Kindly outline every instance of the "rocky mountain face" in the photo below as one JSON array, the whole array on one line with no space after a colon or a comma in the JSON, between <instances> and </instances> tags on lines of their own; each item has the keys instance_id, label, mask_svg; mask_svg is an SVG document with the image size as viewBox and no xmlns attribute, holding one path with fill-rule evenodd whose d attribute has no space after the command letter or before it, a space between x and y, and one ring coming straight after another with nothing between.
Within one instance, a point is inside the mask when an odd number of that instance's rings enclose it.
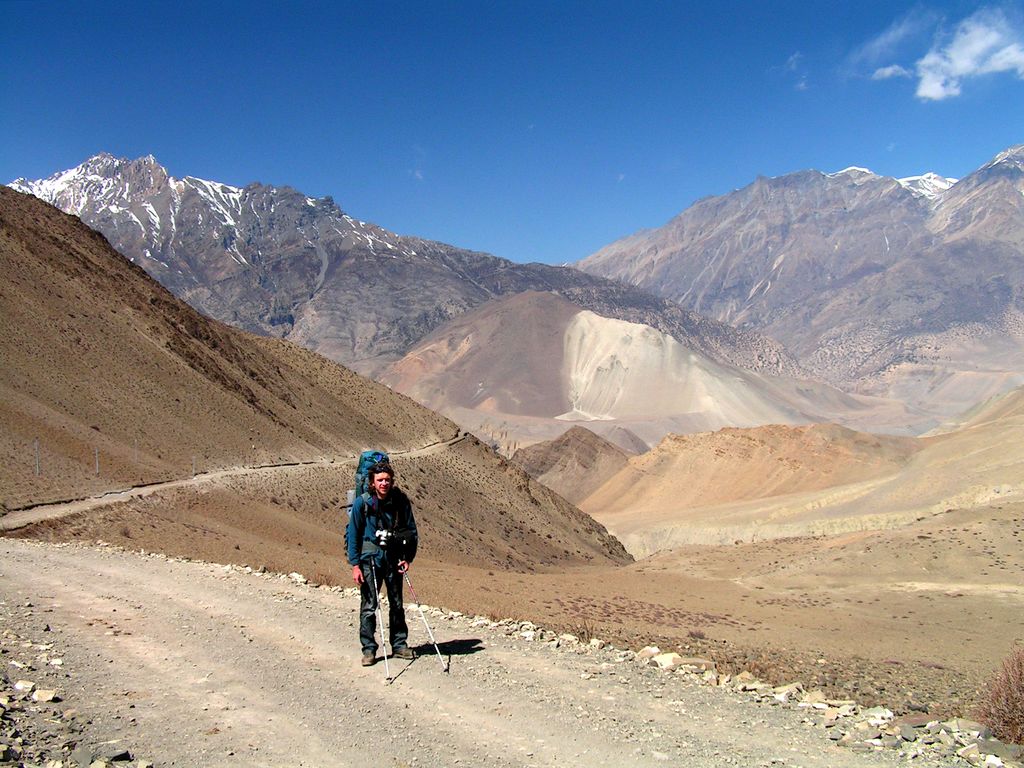
<instances>
[{"instance_id":1,"label":"rocky mountain face","mask_svg":"<svg viewBox=\"0 0 1024 768\"><path fill-rule=\"evenodd\" d=\"M764 333L782 342L812 372L842 386L894 396L947 414L1024 381L1024 165L1024 145L1007 150L959 182L932 174L899 180L854 167L832 175L808 170L776 178L760 178L740 191L701 200L659 229L641 232L611 244L576 265L591 273L629 282L717 320Z\"/></svg>"},{"instance_id":2,"label":"rocky mountain face","mask_svg":"<svg viewBox=\"0 0 1024 768\"><path fill-rule=\"evenodd\" d=\"M778 344L755 333L743 332L698 316L650 293L571 269L537 264L517 264L491 256L413 237L402 237L347 215L329 198L313 199L293 189L255 183L241 188L191 177L175 180L152 156L130 161L101 154L74 168L37 181L19 179L10 186L35 195L78 217L105 235L112 245L177 295L205 314L256 333L287 338L370 375L401 355L427 332L491 299L528 290L556 291L581 307L615 318L651 325L715 359L749 369L793 373L799 367Z\"/></svg>"}]
</instances>

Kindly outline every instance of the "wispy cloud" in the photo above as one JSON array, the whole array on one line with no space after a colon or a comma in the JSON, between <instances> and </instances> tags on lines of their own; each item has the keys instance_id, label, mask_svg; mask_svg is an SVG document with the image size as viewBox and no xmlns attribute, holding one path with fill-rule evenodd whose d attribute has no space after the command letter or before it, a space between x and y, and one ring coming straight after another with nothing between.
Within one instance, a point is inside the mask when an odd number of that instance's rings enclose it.
<instances>
[{"instance_id":1,"label":"wispy cloud","mask_svg":"<svg viewBox=\"0 0 1024 768\"><path fill-rule=\"evenodd\" d=\"M923 100L939 101L960 95L964 82L983 75L997 73L1013 73L1024 80L1024 25L1011 4L1000 7L987 6L952 24L934 12L920 7L897 19L887 29L858 47L849 57L849 62L854 69L876 81L898 78L917 79L916 96Z\"/></svg>"},{"instance_id":2,"label":"wispy cloud","mask_svg":"<svg viewBox=\"0 0 1024 768\"><path fill-rule=\"evenodd\" d=\"M884 62L890 62L901 57L909 46L919 45L931 36L942 19L933 11L918 7L899 17L884 31L859 46L850 56L851 63L856 66L865 66L876 70Z\"/></svg>"},{"instance_id":3,"label":"wispy cloud","mask_svg":"<svg viewBox=\"0 0 1024 768\"><path fill-rule=\"evenodd\" d=\"M907 78L913 77L913 72L899 65L893 65L879 68L875 70L871 77L875 80L883 80L896 77Z\"/></svg>"},{"instance_id":4,"label":"wispy cloud","mask_svg":"<svg viewBox=\"0 0 1024 768\"><path fill-rule=\"evenodd\" d=\"M790 55L782 65L772 67L770 71L781 73L794 81L794 89L800 91L804 91L808 89L808 77L804 54L798 51Z\"/></svg>"},{"instance_id":5,"label":"wispy cloud","mask_svg":"<svg viewBox=\"0 0 1024 768\"><path fill-rule=\"evenodd\" d=\"M963 82L971 78L994 73L1016 73L1018 78L1024 79L1024 33L1019 25L1000 9L985 8L960 22L950 40L932 48L917 64L916 71L919 79L916 95L923 100L941 100L960 95Z\"/></svg>"}]
</instances>

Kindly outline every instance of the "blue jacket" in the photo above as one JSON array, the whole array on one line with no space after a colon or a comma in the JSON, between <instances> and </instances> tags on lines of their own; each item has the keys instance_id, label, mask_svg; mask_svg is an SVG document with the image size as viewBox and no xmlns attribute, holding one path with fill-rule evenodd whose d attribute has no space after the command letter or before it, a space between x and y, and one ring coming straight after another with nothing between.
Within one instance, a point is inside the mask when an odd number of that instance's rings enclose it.
<instances>
[{"instance_id":1,"label":"blue jacket","mask_svg":"<svg viewBox=\"0 0 1024 768\"><path fill-rule=\"evenodd\" d=\"M346 532L347 555L349 564L354 566L371 560L376 567L396 566L400 559L411 563L415 557L418 541L418 534L411 503L403 491L394 486L382 503L371 493L365 493L355 499L352 505ZM389 545L384 548L378 547L377 530L398 531L399 535L391 538ZM403 539L404 545L397 542L396 538Z\"/></svg>"}]
</instances>

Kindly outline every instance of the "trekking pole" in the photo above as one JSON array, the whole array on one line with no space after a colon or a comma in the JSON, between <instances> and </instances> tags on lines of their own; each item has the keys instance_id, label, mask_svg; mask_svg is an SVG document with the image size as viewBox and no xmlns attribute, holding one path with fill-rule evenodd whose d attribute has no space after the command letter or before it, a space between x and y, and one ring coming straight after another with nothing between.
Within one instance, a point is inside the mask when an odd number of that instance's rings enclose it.
<instances>
[{"instance_id":1,"label":"trekking pole","mask_svg":"<svg viewBox=\"0 0 1024 768\"><path fill-rule=\"evenodd\" d=\"M441 662L443 671L449 673L449 665L444 659L437 644L418 597L415 592L407 571L404 574L405 580L416 603L419 614L423 622L429 637Z\"/></svg>"},{"instance_id":2,"label":"trekking pole","mask_svg":"<svg viewBox=\"0 0 1024 768\"><path fill-rule=\"evenodd\" d=\"M384 624L383 611L381 604L381 598L376 580L375 571L372 560L369 561L372 585L377 604L378 624L380 631L383 652L386 677L386 682L390 683L391 679L388 662L387 643L386 645L387 630Z\"/></svg>"}]
</instances>

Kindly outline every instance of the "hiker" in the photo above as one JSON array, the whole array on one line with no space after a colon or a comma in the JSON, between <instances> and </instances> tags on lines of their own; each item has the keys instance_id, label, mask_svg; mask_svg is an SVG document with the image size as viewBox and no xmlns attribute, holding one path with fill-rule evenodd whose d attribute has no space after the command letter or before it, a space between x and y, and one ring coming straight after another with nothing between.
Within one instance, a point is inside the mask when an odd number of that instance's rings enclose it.
<instances>
[{"instance_id":1,"label":"hiker","mask_svg":"<svg viewBox=\"0 0 1024 768\"><path fill-rule=\"evenodd\" d=\"M352 566L352 575L361 592L359 637L362 649L362 666L375 664L377 647L375 633L380 587L386 585L389 605L389 639L393 657L410 660L416 657L407 644L408 632L402 596L403 576L417 553L417 531L411 504L405 493L394 485L394 471L388 462L378 462L368 470L369 490L353 499L346 537L349 562Z\"/></svg>"}]
</instances>

